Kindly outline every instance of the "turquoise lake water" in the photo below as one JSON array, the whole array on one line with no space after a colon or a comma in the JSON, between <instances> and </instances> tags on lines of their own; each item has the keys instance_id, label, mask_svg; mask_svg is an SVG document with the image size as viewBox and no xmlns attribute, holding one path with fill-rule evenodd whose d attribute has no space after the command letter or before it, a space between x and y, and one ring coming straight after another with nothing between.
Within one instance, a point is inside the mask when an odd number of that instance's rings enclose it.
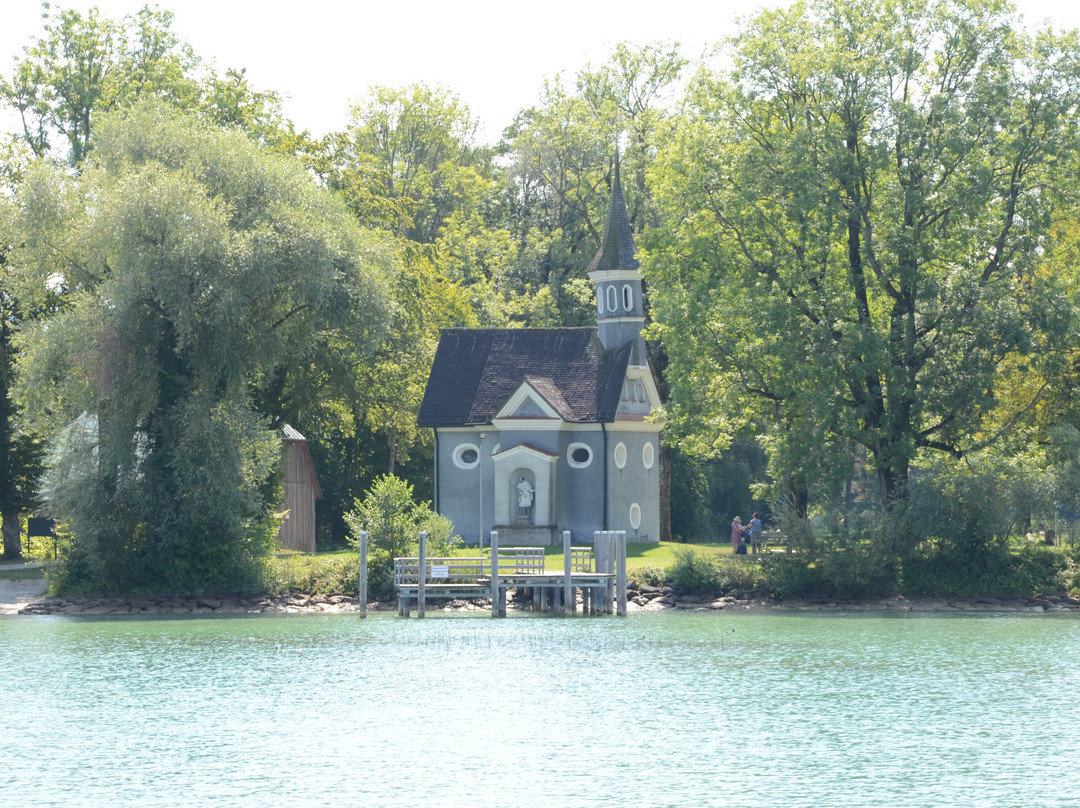
<instances>
[{"instance_id":1,"label":"turquoise lake water","mask_svg":"<svg viewBox=\"0 0 1080 808\"><path fill-rule=\"evenodd\" d=\"M5 682L0 718L0 807L59 806L384 806L417 805L548 806L787 806L895 808L1080 806L1080 615L928 615L746 614L663 612L612 618L485 617L437 614L422 620L376 615L148 619L20 618L0 620L0 656Z\"/></svg>"}]
</instances>

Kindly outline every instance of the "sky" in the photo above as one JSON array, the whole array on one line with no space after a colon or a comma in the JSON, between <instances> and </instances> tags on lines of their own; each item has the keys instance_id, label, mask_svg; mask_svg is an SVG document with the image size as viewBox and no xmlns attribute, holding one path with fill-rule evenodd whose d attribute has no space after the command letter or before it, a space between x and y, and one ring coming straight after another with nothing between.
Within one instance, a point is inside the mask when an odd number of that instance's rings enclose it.
<instances>
[{"instance_id":1,"label":"sky","mask_svg":"<svg viewBox=\"0 0 1080 808\"><path fill-rule=\"evenodd\" d=\"M781 0L626 0L618 2L591 0L546 0L542 3L514 4L499 0L422 0L365 2L361 0L163 0L155 5L174 12L173 31L219 70L246 68L249 82L255 89L276 91L284 97L283 111L298 127L318 136L345 129L351 105L364 97L371 86L401 87L418 81L453 91L480 121L480 141L493 145L518 111L537 103L544 80L561 73L569 80L588 63L603 64L618 43L679 42L684 55L693 58L735 31L736 21L763 6L777 6ZM0 0L0 71L8 75L16 58L42 34L41 5L35 0ZM1080 28L1080 4L1073 0L1018 0L1016 5L1029 23L1049 19L1056 28ZM118 20L147 4L147 0L53 0L54 8L74 8L84 14L95 4L103 16Z\"/></svg>"}]
</instances>

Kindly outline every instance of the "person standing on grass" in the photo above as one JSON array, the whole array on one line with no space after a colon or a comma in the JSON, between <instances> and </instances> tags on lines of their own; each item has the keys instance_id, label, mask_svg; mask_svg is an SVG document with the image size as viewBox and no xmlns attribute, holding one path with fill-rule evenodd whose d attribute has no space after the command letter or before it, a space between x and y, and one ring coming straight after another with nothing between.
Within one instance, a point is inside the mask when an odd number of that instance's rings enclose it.
<instances>
[{"instance_id":1,"label":"person standing on grass","mask_svg":"<svg viewBox=\"0 0 1080 808\"><path fill-rule=\"evenodd\" d=\"M762 522L757 512L755 512L749 524L751 552L757 555L760 542L761 542L763 529Z\"/></svg>"},{"instance_id":2,"label":"person standing on grass","mask_svg":"<svg viewBox=\"0 0 1080 808\"><path fill-rule=\"evenodd\" d=\"M740 516L735 516L732 523L731 540L733 547L733 553L738 553L739 546L742 540L744 529L742 525Z\"/></svg>"}]
</instances>

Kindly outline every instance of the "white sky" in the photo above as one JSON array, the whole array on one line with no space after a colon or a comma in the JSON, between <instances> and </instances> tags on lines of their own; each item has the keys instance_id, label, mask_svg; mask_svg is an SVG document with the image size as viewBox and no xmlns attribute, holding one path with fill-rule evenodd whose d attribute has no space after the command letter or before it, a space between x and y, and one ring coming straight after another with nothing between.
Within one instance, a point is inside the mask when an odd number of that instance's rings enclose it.
<instances>
[{"instance_id":1,"label":"white sky","mask_svg":"<svg viewBox=\"0 0 1080 808\"><path fill-rule=\"evenodd\" d=\"M173 31L222 72L227 68L246 68L248 80L257 89L274 90L285 96L284 112L298 127L318 136L345 128L351 103L363 97L372 85L402 86L416 81L444 87L456 93L482 123L481 140L493 144L518 110L535 104L544 79L561 72L568 80L588 62L603 63L617 43L627 41L641 45L658 40L681 42L685 56L694 57L733 31L735 19L778 0L667 0L548 0L533 4L517 4L496 0L408 0L401 2L350 0L163 0L156 4L175 13ZM14 59L42 33L41 8L38 0L0 0L0 72L9 73ZM1019 9L1029 23L1050 19L1057 28L1080 28L1080 4L1073 0L1016 0ZM84 14L95 4L105 17L117 20L146 4L146 0L53 0L54 8L76 8Z\"/></svg>"}]
</instances>

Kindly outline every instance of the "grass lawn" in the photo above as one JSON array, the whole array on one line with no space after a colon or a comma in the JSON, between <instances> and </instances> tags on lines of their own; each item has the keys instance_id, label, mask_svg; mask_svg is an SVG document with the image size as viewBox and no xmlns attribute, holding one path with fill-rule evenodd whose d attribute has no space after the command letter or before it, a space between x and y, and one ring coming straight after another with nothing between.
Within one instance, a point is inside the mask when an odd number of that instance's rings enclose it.
<instances>
[{"instance_id":1,"label":"grass lawn","mask_svg":"<svg viewBox=\"0 0 1080 808\"><path fill-rule=\"evenodd\" d=\"M711 558L733 558L730 541L711 543L681 543L671 542L649 543L627 543L627 564L628 570L650 567L663 569L676 563L676 552L689 551ZM545 547L545 568L552 571L561 571L563 567L562 545ZM316 557L327 557L355 555L357 551L352 548L317 552ZM460 557L472 557L478 555L475 546L466 546L455 551L454 555ZM300 559L311 557L303 554L290 552L278 554L279 559L294 557L298 562L303 563Z\"/></svg>"},{"instance_id":2,"label":"grass lawn","mask_svg":"<svg viewBox=\"0 0 1080 808\"><path fill-rule=\"evenodd\" d=\"M676 562L676 552L693 551L699 555L711 558L732 558L731 542L699 544L666 542L658 543L627 543L627 571L651 567L661 569L667 568ZM563 554L561 546L545 548L545 568L550 571L561 571L563 567Z\"/></svg>"},{"instance_id":3,"label":"grass lawn","mask_svg":"<svg viewBox=\"0 0 1080 808\"><path fill-rule=\"evenodd\" d=\"M0 579L11 581L32 580L43 579L45 576L45 570L44 566L39 566L27 567L21 563L0 563Z\"/></svg>"}]
</instances>

